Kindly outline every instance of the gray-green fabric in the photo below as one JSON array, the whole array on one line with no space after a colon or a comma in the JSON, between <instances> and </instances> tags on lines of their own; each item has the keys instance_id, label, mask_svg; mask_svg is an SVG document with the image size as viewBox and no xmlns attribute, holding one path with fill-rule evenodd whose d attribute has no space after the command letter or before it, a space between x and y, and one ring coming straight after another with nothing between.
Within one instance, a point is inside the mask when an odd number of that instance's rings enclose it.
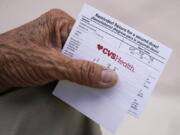
<instances>
[{"instance_id":1,"label":"gray-green fabric","mask_svg":"<svg viewBox=\"0 0 180 135\"><path fill-rule=\"evenodd\" d=\"M55 97L51 93L57 83L54 82L47 85L31 88L25 88L17 89L7 93L0 95L0 135L101 135L99 126L80 113L70 107Z\"/></svg>"}]
</instances>

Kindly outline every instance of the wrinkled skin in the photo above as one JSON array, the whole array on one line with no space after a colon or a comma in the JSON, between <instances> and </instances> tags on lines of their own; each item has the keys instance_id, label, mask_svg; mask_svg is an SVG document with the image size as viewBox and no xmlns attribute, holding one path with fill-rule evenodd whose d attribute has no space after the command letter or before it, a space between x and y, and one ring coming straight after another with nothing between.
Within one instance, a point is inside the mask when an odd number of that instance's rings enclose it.
<instances>
[{"instance_id":1,"label":"wrinkled skin","mask_svg":"<svg viewBox=\"0 0 180 135\"><path fill-rule=\"evenodd\" d=\"M24 25L5 33L0 35L0 93L12 87L21 87L36 86L44 84L56 80L68 80L76 82L87 86L103 88L104 87L109 87L116 83L116 78L110 82L106 83L101 81L101 71L105 69L105 67L86 61L78 60L73 60L61 54L61 49L67 38L75 21L74 19L64 12L58 9L53 9L34 20Z\"/></svg>"}]
</instances>

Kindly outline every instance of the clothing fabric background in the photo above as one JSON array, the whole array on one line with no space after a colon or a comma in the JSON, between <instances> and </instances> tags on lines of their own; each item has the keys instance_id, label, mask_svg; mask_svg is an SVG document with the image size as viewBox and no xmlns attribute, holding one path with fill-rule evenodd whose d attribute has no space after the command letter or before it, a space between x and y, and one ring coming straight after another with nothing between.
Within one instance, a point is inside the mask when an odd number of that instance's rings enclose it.
<instances>
[{"instance_id":1,"label":"clothing fabric background","mask_svg":"<svg viewBox=\"0 0 180 135\"><path fill-rule=\"evenodd\" d=\"M152 95L146 106L144 111L139 119L137 119L131 116L127 115L116 134L133 135L150 135L154 134L161 135L180 135L180 70L180 33L180 0L158 0L154 1L150 0L111 0L107 1L103 0L74 0L76 1L68 0L12 0L0 0L0 34L6 31L21 25L37 17L52 8L60 8L64 10L68 13L75 18L78 14L83 4L87 3L108 14L115 18L144 33L161 42L169 47L173 49L173 53ZM104 135L109 135L110 133L103 129Z\"/></svg>"}]
</instances>

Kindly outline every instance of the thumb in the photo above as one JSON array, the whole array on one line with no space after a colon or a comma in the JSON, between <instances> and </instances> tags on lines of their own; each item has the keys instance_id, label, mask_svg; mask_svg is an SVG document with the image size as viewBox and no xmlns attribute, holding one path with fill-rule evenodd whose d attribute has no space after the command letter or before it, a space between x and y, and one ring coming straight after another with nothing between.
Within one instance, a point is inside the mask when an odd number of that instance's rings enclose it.
<instances>
[{"instance_id":1,"label":"thumb","mask_svg":"<svg viewBox=\"0 0 180 135\"><path fill-rule=\"evenodd\" d=\"M92 87L101 88L105 88L113 86L117 81L118 78L116 72L115 72L100 65L96 64L92 62L81 60L77 60L68 58L64 56L67 62L66 61L63 65L65 66L64 79L72 81L77 83L80 84Z\"/></svg>"}]
</instances>

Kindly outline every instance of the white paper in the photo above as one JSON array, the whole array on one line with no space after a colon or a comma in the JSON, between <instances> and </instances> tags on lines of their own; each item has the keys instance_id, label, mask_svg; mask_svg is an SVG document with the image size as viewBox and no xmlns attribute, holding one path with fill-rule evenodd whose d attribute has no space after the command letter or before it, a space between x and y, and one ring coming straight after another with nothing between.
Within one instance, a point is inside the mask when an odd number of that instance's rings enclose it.
<instances>
[{"instance_id":1,"label":"white paper","mask_svg":"<svg viewBox=\"0 0 180 135\"><path fill-rule=\"evenodd\" d=\"M80 85L67 81L60 81L54 90L53 94L76 109L96 122L111 131L115 131L118 126L121 122L124 116L129 111L134 114L140 113L134 108L134 103L131 105L135 98L137 102L141 103L142 106L148 96L137 99L140 90L145 87L145 83L152 89L154 86L148 82L156 82L170 54L170 49L169 49L152 39L143 34L140 33L126 25L107 15L95 9L88 5L84 5L68 38L62 52L66 56L76 59L82 59L91 61L105 66L117 72L119 79L116 85L111 88L101 90ZM148 95L146 91L141 91L147 95Z\"/></svg>"}]
</instances>

